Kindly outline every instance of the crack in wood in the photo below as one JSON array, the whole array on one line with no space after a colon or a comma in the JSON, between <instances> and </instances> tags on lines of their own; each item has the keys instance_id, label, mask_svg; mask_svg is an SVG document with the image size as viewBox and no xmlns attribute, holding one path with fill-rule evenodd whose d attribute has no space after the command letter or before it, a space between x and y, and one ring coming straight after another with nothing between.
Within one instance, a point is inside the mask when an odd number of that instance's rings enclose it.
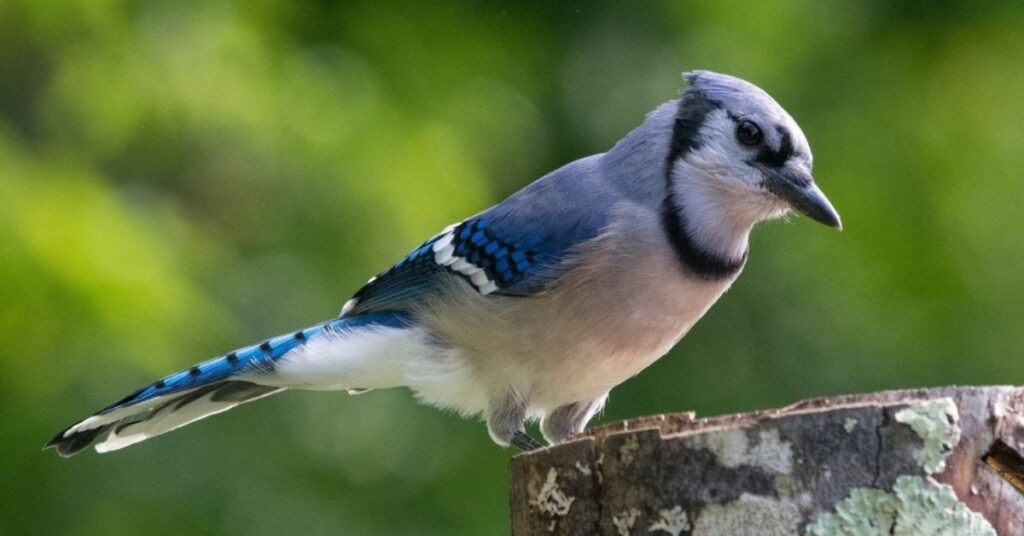
<instances>
[{"instance_id":1,"label":"crack in wood","mask_svg":"<svg viewBox=\"0 0 1024 536\"><path fill-rule=\"evenodd\" d=\"M1024 494L1024 457L1014 449L1000 439L996 439L981 460L994 470L1005 480L1009 483L1019 492Z\"/></svg>"}]
</instances>

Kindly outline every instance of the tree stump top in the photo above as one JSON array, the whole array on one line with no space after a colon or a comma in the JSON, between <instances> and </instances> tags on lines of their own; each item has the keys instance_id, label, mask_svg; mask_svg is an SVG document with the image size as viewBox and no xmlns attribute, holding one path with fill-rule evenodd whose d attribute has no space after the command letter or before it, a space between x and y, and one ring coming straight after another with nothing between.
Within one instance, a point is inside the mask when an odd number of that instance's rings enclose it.
<instances>
[{"instance_id":1,"label":"tree stump top","mask_svg":"<svg viewBox=\"0 0 1024 536\"><path fill-rule=\"evenodd\" d=\"M1012 387L946 387L816 399L773 410L706 418L689 413L649 416L598 427L570 442L520 455L511 461L511 501L514 536L538 534L581 535L585 534L758 535L764 536L797 534L1024 535L1024 495L1014 488L1024 482L1024 389Z\"/></svg>"}]
</instances>

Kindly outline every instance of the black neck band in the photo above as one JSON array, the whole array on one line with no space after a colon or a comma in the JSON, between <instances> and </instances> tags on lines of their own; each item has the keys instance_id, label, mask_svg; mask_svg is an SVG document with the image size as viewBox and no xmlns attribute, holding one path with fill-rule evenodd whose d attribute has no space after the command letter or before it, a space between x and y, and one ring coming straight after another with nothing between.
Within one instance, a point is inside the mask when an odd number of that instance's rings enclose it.
<instances>
[{"instance_id":1,"label":"black neck band","mask_svg":"<svg viewBox=\"0 0 1024 536\"><path fill-rule=\"evenodd\" d=\"M672 188L674 163L688 152L700 147L699 130L709 114L720 107L720 103L709 99L700 93L688 90L681 99L673 128L671 145L665 166L666 194L661 213L662 226L681 264L689 271L703 279L718 280L734 276L743 268L747 257L746 250L739 259L731 259L717 254L697 245L690 235L686 227L685 216Z\"/></svg>"}]
</instances>

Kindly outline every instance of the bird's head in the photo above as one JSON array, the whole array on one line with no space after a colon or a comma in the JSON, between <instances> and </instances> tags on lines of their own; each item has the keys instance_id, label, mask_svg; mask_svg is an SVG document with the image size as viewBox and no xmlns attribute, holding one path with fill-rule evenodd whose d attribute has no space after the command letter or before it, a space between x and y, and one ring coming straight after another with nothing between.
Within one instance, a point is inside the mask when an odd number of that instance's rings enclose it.
<instances>
[{"instance_id":1,"label":"bird's head","mask_svg":"<svg viewBox=\"0 0 1024 536\"><path fill-rule=\"evenodd\" d=\"M752 225L764 220L781 217L791 209L821 223L841 229L841 218L811 178L812 156L806 137L791 116L768 94L752 84L734 77L706 71L693 71L683 75L690 84L679 102L673 133L667 171L671 189L677 201L686 205L680 208L691 213L713 211L700 221L725 222L721 218L730 218L743 225Z\"/></svg>"}]
</instances>

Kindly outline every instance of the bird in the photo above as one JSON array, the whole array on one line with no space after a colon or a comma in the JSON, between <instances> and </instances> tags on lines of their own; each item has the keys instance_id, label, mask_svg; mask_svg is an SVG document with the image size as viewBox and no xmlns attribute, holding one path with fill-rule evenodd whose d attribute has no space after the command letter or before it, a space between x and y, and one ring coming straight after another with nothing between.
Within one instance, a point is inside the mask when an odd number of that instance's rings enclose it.
<instances>
[{"instance_id":1,"label":"bird","mask_svg":"<svg viewBox=\"0 0 1024 536\"><path fill-rule=\"evenodd\" d=\"M684 73L685 85L679 96L653 109L640 125L604 153L583 157L547 174L492 207L441 230L358 290L335 318L238 349L161 378L59 432L46 445L67 458L94 443L96 452L114 451L243 404L289 390L337 390L355 394L374 389L408 386L420 402L485 421L490 438L499 446L531 450L545 445L526 432L525 423L539 421L541 434L550 445L581 435L590 419L603 408L610 391L666 354L728 289L747 263L750 233L757 224L795 212L841 231L841 217L813 180L811 147L796 121L769 94L752 83L729 75L702 70Z\"/></svg>"}]
</instances>

